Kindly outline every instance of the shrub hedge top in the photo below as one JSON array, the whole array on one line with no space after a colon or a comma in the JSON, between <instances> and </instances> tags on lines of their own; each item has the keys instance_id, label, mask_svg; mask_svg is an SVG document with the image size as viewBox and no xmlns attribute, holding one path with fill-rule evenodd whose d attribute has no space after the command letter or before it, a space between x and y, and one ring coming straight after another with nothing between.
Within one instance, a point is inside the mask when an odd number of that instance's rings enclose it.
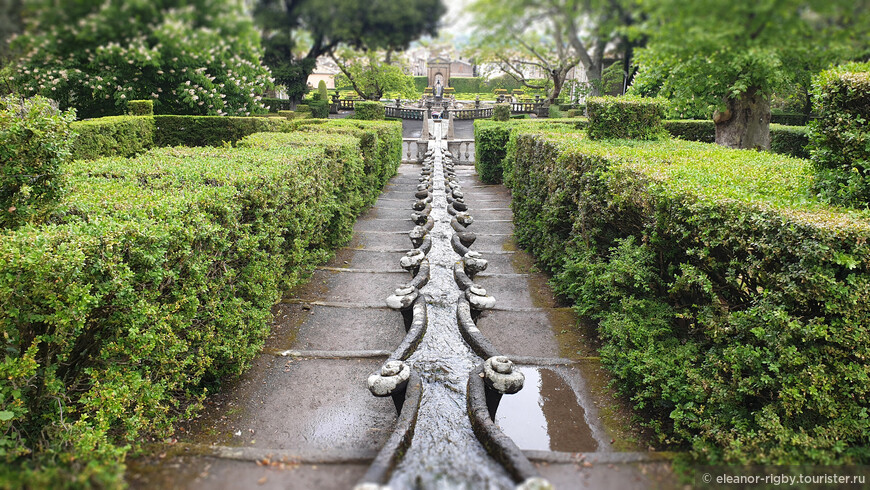
<instances>
[{"instance_id":1,"label":"shrub hedge top","mask_svg":"<svg viewBox=\"0 0 870 490\"><path fill-rule=\"evenodd\" d=\"M717 201L728 200L739 201L757 208L777 209L806 224L819 225L834 229L870 231L870 213L831 207L811 195L812 169L807 161L783 156L749 150L734 150L714 145L676 140L649 142L633 140L590 141L571 134L548 131L537 135L557 145L565 156L574 155L580 157L575 161L584 161L589 158L601 157L602 161L616 162L663 185L674 193L695 195L699 200Z\"/></svg>"},{"instance_id":2,"label":"shrub hedge top","mask_svg":"<svg viewBox=\"0 0 870 490\"><path fill-rule=\"evenodd\" d=\"M659 138L667 134L662 127L662 121L665 115L667 104L666 100L628 95L617 97L609 96L588 98L586 105L589 122L589 136L594 139L626 138L647 140Z\"/></svg>"}]
</instances>

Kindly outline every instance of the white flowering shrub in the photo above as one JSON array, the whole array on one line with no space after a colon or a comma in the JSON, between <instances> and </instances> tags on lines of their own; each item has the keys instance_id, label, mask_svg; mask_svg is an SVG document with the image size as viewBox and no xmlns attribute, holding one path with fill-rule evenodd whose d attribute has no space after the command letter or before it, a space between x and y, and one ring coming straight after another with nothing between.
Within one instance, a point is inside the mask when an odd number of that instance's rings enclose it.
<instances>
[{"instance_id":1,"label":"white flowering shrub","mask_svg":"<svg viewBox=\"0 0 870 490\"><path fill-rule=\"evenodd\" d=\"M128 100L153 99L156 114L221 115L246 115L266 112L260 98L273 82L269 70L261 64L262 51L259 42L259 36L243 6L242 0L89 0L32 0L26 14L31 21L24 34L13 40L13 46L25 52L14 74L16 87L25 94L40 94L57 101L62 108L75 107L80 118L124 114Z\"/></svg>"}]
</instances>

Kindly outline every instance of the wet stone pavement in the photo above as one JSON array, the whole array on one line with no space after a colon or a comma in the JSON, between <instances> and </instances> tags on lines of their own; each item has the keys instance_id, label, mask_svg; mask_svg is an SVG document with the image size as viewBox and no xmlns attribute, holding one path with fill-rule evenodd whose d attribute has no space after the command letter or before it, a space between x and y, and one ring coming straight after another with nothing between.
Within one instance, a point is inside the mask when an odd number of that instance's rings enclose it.
<instances>
[{"instance_id":1,"label":"wet stone pavement","mask_svg":"<svg viewBox=\"0 0 870 490\"><path fill-rule=\"evenodd\" d=\"M179 430L167 444L155 445L153 455L127 461L130 488L236 489L241 488L310 489L352 489L364 480L370 468L397 428L397 411L391 397L374 397L367 387L367 378L379 370L407 335L402 315L386 306L385 299L413 277L399 266L401 258L413 248L407 233L415 226L411 214L422 166L403 163L373 208L358 219L353 240L325 265L316 270L308 284L289 292L273 310L275 323L264 350L247 373L207 399L205 415ZM489 261L486 269L473 278L497 303L476 318L476 326L498 352L510 358L525 378L522 390L502 397L493 421L529 461L540 476L558 489L603 488L670 488L675 486L667 458L643 447L626 408L614 399L595 351L594 331L578 327L574 313L556 300L531 258L514 243L510 192L503 186L481 184L472 166L455 166L455 175L474 223L467 228L478 236L470 248ZM484 362L456 337L438 341L439 330L457 332L455 310L460 291L447 290L443 268L462 258L449 246L451 216L444 214L443 185L437 183L432 191L431 281L419 291L428 298L429 328L417 348L405 361L421 375L423 391L415 436L389 478L390 489L434 488L502 489L516 486L470 433L464 388L470 369ZM444 356L426 342L444 343L452 353ZM438 182L443 176L441 167L433 169L433 181ZM470 124L456 126L457 133L470 133Z\"/></svg>"}]
</instances>

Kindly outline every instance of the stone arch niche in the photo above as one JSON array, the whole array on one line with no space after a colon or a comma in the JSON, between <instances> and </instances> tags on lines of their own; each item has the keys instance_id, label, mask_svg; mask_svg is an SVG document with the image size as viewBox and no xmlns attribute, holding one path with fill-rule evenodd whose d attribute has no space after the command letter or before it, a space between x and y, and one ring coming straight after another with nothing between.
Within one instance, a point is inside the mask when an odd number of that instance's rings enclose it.
<instances>
[{"instance_id":1,"label":"stone arch niche","mask_svg":"<svg viewBox=\"0 0 870 490\"><path fill-rule=\"evenodd\" d=\"M428 86L434 88L436 85L436 78L440 76L441 84L444 89L450 86L450 60L442 57L434 57L436 58L431 58L427 61L428 75Z\"/></svg>"}]
</instances>

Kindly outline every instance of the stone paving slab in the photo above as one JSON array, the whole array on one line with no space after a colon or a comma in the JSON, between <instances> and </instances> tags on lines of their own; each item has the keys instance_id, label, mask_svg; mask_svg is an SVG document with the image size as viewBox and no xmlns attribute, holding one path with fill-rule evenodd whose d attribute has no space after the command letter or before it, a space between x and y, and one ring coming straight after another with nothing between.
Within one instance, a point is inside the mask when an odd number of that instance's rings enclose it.
<instances>
[{"instance_id":1,"label":"stone paving slab","mask_svg":"<svg viewBox=\"0 0 870 490\"><path fill-rule=\"evenodd\" d=\"M384 252L369 250L356 250L345 248L337 252L336 259L331 264L336 267L342 267L364 269L391 270L400 268L399 262L404 253L398 252Z\"/></svg>"},{"instance_id":2,"label":"stone paving slab","mask_svg":"<svg viewBox=\"0 0 870 490\"><path fill-rule=\"evenodd\" d=\"M666 462L622 464L598 464L586 462L579 462L575 464L554 464L540 463L536 464L538 471L558 489L575 490L598 490L673 489L684 488L676 482L670 469L670 465Z\"/></svg>"},{"instance_id":3,"label":"stone paving slab","mask_svg":"<svg viewBox=\"0 0 870 490\"><path fill-rule=\"evenodd\" d=\"M410 215L412 211L408 209L401 218L383 219L375 219L361 220L357 222L354 228L354 232L394 232L399 233L407 237L408 231L412 229L415 225L410 219Z\"/></svg>"},{"instance_id":4,"label":"stone paving slab","mask_svg":"<svg viewBox=\"0 0 870 490\"><path fill-rule=\"evenodd\" d=\"M412 208L412 200L409 199L404 207L391 208L375 207L361 216L357 224L373 221L388 220L396 220L407 224L409 231L413 226L411 219L410 221L410 216L413 211Z\"/></svg>"},{"instance_id":5,"label":"stone paving slab","mask_svg":"<svg viewBox=\"0 0 870 490\"><path fill-rule=\"evenodd\" d=\"M301 305L281 304L275 313L276 317L279 321L288 321L299 325L295 334L286 335L283 343L273 346L278 350L294 349L299 350L383 350L392 351L398 346L405 334L403 322L400 315L389 309L359 309Z\"/></svg>"},{"instance_id":6,"label":"stone paving slab","mask_svg":"<svg viewBox=\"0 0 870 490\"><path fill-rule=\"evenodd\" d=\"M197 423L199 436L192 438L192 442L307 452L343 449L379 449L389 436L397 417L391 399L373 397L366 388L366 378L383 363L378 359L334 360L320 359L290 359L274 356L273 362L255 378L246 376L234 388L232 395L223 404L223 409Z\"/></svg>"},{"instance_id":7,"label":"stone paving slab","mask_svg":"<svg viewBox=\"0 0 870 490\"><path fill-rule=\"evenodd\" d=\"M552 330L548 315L545 311L533 312L522 312L500 311L486 311L478 318L477 325L483 335L487 337L500 352L508 356L513 355L543 357L560 357L560 347ZM498 289L486 290L497 298L497 306L501 301Z\"/></svg>"},{"instance_id":8,"label":"stone paving slab","mask_svg":"<svg viewBox=\"0 0 870 490\"><path fill-rule=\"evenodd\" d=\"M361 249L392 250L410 250L413 246L407 233L376 233L368 231L362 231L355 234L352 240L347 246L349 248Z\"/></svg>"},{"instance_id":9,"label":"stone paving slab","mask_svg":"<svg viewBox=\"0 0 870 490\"><path fill-rule=\"evenodd\" d=\"M475 281L487 290L488 294L493 295L496 299L496 308L556 308L558 304L546 284L546 277L540 274L527 276L486 276L476 277Z\"/></svg>"},{"instance_id":10,"label":"stone paving slab","mask_svg":"<svg viewBox=\"0 0 870 490\"><path fill-rule=\"evenodd\" d=\"M471 245L471 250L484 251L516 251L516 245L512 235L488 235L482 234L477 236L476 241ZM477 225L476 221L469 229L469 231L474 231L473 228Z\"/></svg>"},{"instance_id":11,"label":"stone paving slab","mask_svg":"<svg viewBox=\"0 0 870 490\"><path fill-rule=\"evenodd\" d=\"M486 213L476 212L472 209L470 213L475 221L468 227L468 231L472 231L479 235L494 234L503 234L512 235L514 230L514 226L512 222L507 220L491 217L487 217Z\"/></svg>"},{"instance_id":12,"label":"stone paving slab","mask_svg":"<svg viewBox=\"0 0 870 490\"><path fill-rule=\"evenodd\" d=\"M308 286L299 290L293 298L308 301L321 301L355 303L359 303L385 306L385 299L400 285L410 281L409 275L403 271L399 273L377 273L339 272L331 270L318 270L313 273Z\"/></svg>"},{"instance_id":13,"label":"stone paving slab","mask_svg":"<svg viewBox=\"0 0 870 490\"><path fill-rule=\"evenodd\" d=\"M234 490L247 489L282 490L343 489L351 489L362 477L368 468L368 464L282 464L259 465L255 462L239 461L230 461L209 457L196 457L189 456L176 458L162 465L140 464L132 468L138 473L139 477L128 482L131 489L161 489L184 488L192 490ZM186 476L183 480L178 477Z\"/></svg>"}]
</instances>

